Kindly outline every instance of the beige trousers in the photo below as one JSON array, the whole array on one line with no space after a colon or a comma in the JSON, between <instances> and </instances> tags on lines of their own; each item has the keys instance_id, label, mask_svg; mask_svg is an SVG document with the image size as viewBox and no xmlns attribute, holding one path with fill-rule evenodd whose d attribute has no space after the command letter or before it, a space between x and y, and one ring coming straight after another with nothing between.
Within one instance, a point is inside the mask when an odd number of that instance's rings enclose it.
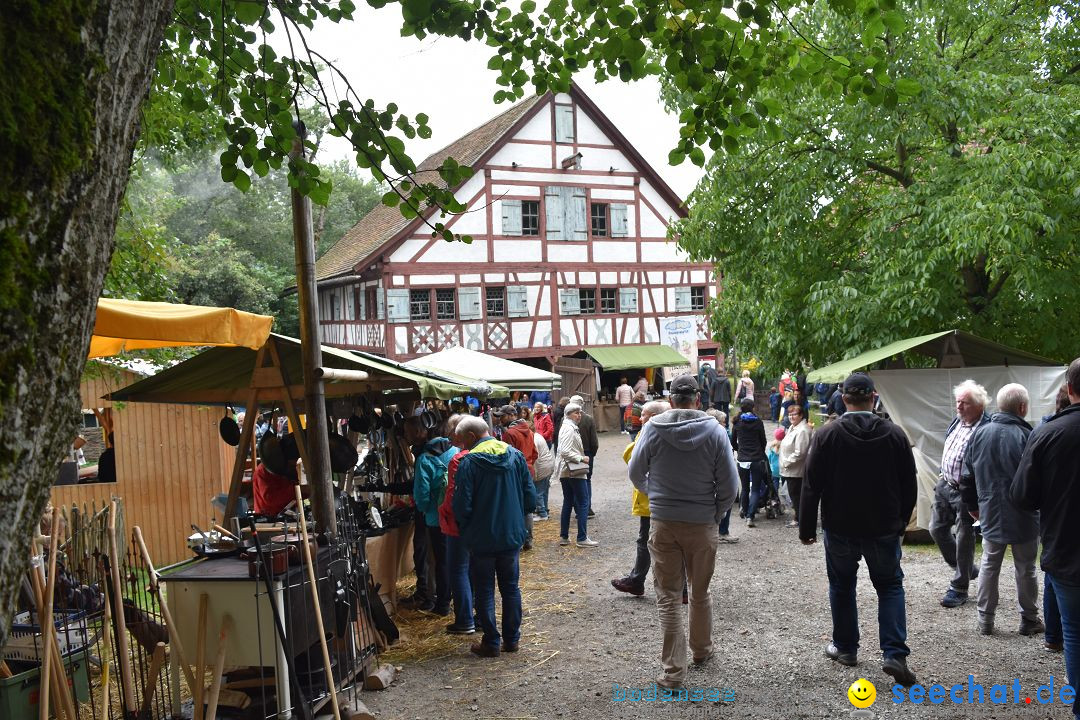
<instances>
[{"instance_id":1,"label":"beige trousers","mask_svg":"<svg viewBox=\"0 0 1080 720\"><path fill-rule=\"evenodd\" d=\"M659 619L663 636L662 657L663 675L659 680L668 685L681 685L685 682L687 667L687 634L682 611L682 593L685 582L689 589L689 645L695 659L704 659L713 652L712 631L712 606L709 588L714 569L719 537L716 523L701 524L659 520L654 517L651 521L649 544Z\"/></svg>"}]
</instances>

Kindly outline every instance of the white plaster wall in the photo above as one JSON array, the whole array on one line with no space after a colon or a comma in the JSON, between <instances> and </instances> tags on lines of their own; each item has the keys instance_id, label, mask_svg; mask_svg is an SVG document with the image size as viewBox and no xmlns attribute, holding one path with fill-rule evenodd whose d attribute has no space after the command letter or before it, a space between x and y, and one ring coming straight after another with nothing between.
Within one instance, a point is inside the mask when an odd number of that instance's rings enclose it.
<instances>
[{"instance_id":1,"label":"white plaster wall","mask_svg":"<svg viewBox=\"0 0 1080 720\"><path fill-rule=\"evenodd\" d=\"M404 285L405 281L405 275L392 275L392 286L396 287L400 287Z\"/></svg>"},{"instance_id":2,"label":"white plaster wall","mask_svg":"<svg viewBox=\"0 0 1080 720\"><path fill-rule=\"evenodd\" d=\"M518 348L522 348L529 347L529 340L533 325L533 321L515 321L511 323L511 334L513 347Z\"/></svg>"},{"instance_id":3,"label":"white plaster wall","mask_svg":"<svg viewBox=\"0 0 1080 720\"><path fill-rule=\"evenodd\" d=\"M644 339L638 341L647 344L651 344L658 343L660 335L659 330L659 323L657 319L653 318L646 318L644 322Z\"/></svg>"},{"instance_id":4,"label":"white plaster wall","mask_svg":"<svg viewBox=\"0 0 1080 720\"><path fill-rule=\"evenodd\" d=\"M629 285L632 281L632 273L628 272L620 272L618 281L620 284Z\"/></svg>"},{"instance_id":5,"label":"white plaster wall","mask_svg":"<svg viewBox=\"0 0 1080 720\"><path fill-rule=\"evenodd\" d=\"M546 103L536 113L513 137L519 139L551 141L551 103Z\"/></svg>"},{"instance_id":6,"label":"white plaster wall","mask_svg":"<svg viewBox=\"0 0 1080 720\"><path fill-rule=\"evenodd\" d=\"M481 276L478 274L465 274L461 276L461 281L462 285L479 285L481 281Z\"/></svg>"},{"instance_id":7,"label":"white plaster wall","mask_svg":"<svg viewBox=\"0 0 1080 720\"><path fill-rule=\"evenodd\" d=\"M503 273L486 273L484 276L484 281L487 283L503 283L506 279L506 275Z\"/></svg>"},{"instance_id":8,"label":"white plaster wall","mask_svg":"<svg viewBox=\"0 0 1080 720\"><path fill-rule=\"evenodd\" d=\"M665 274L665 282L669 284L676 284L681 282L681 273L677 271L667 271Z\"/></svg>"},{"instance_id":9,"label":"white plaster wall","mask_svg":"<svg viewBox=\"0 0 1080 720\"><path fill-rule=\"evenodd\" d=\"M618 273L612 272L602 272L600 275L600 283L606 285L614 285L619 284Z\"/></svg>"},{"instance_id":10,"label":"white plaster wall","mask_svg":"<svg viewBox=\"0 0 1080 720\"><path fill-rule=\"evenodd\" d=\"M453 284L455 281L455 274L416 274L410 276L410 283L413 288L435 285L442 285Z\"/></svg>"},{"instance_id":11,"label":"white plaster wall","mask_svg":"<svg viewBox=\"0 0 1080 720\"><path fill-rule=\"evenodd\" d=\"M541 194L540 186L526 186L499 184L492 184L492 194L493 198L497 199L504 195L539 198Z\"/></svg>"},{"instance_id":12,"label":"white plaster wall","mask_svg":"<svg viewBox=\"0 0 1080 720\"><path fill-rule=\"evenodd\" d=\"M596 272L579 272L578 284L587 286L596 284Z\"/></svg>"},{"instance_id":13,"label":"white plaster wall","mask_svg":"<svg viewBox=\"0 0 1080 720\"><path fill-rule=\"evenodd\" d=\"M396 353L403 353L407 352L408 346L408 327L400 325L387 325L387 327L392 327L394 332L394 348Z\"/></svg>"},{"instance_id":14,"label":"white plaster wall","mask_svg":"<svg viewBox=\"0 0 1080 720\"><path fill-rule=\"evenodd\" d=\"M616 172L630 172L637 170L628 159L620 151L612 149L590 148L582 148L582 170L594 170L606 173L613 167Z\"/></svg>"},{"instance_id":15,"label":"white plaster wall","mask_svg":"<svg viewBox=\"0 0 1080 720\"><path fill-rule=\"evenodd\" d=\"M576 110L576 120L577 126L578 142L582 143L611 145L613 142L599 127L583 109L579 106Z\"/></svg>"},{"instance_id":16,"label":"white plaster wall","mask_svg":"<svg viewBox=\"0 0 1080 720\"><path fill-rule=\"evenodd\" d=\"M659 194L648 181L643 179L640 185L640 191L644 197L648 200L662 217L666 221L676 218L675 209L670 206Z\"/></svg>"},{"instance_id":17,"label":"white plaster wall","mask_svg":"<svg viewBox=\"0 0 1080 720\"><path fill-rule=\"evenodd\" d=\"M550 317L552 313L552 307L550 286L546 285L538 286L538 290L540 298L539 317ZM550 322L549 324L549 333L550 331Z\"/></svg>"},{"instance_id":18,"label":"white plaster wall","mask_svg":"<svg viewBox=\"0 0 1080 720\"><path fill-rule=\"evenodd\" d=\"M688 256L679 250L675 242L657 241L642 241L641 245L642 249L642 261L647 263L652 262L688 262Z\"/></svg>"},{"instance_id":19,"label":"white plaster wall","mask_svg":"<svg viewBox=\"0 0 1080 720\"><path fill-rule=\"evenodd\" d=\"M662 285L666 279L663 271L649 271L646 275L649 284L654 285Z\"/></svg>"},{"instance_id":20,"label":"white plaster wall","mask_svg":"<svg viewBox=\"0 0 1080 720\"><path fill-rule=\"evenodd\" d=\"M542 258L541 240L493 240L494 262L518 262L539 263Z\"/></svg>"},{"instance_id":21,"label":"white plaster wall","mask_svg":"<svg viewBox=\"0 0 1080 720\"><path fill-rule=\"evenodd\" d=\"M567 93L557 93L554 97L555 103L560 104L572 104L573 101L571 95Z\"/></svg>"},{"instance_id":22,"label":"white plaster wall","mask_svg":"<svg viewBox=\"0 0 1080 720\"><path fill-rule=\"evenodd\" d=\"M708 283L709 280L708 275L709 275L708 271L702 270L691 270L691 282L695 284L701 284Z\"/></svg>"},{"instance_id":23,"label":"white plaster wall","mask_svg":"<svg viewBox=\"0 0 1080 720\"><path fill-rule=\"evenodd\" d=\"M552 324L550 320L541 320L536 323L537 328L533 346L536 347L549 347L553 344L551 335L552 331Z\"/></svg>"},{"instance_id":24,"label":"white plaster wall","mask_svg":"<svg viewBox=\"0 0 1080 720\"><path fill-rule=\"evenodd\" d=\"M390 262L410 262L419 250L427 243L427 239L417 238L411 238L404 241L390 256Z\"/></svg>"},{"instance_id":25,"label":"white plaster wall","mask_svg":"<svg viewBox=\"0 0 1080 720\"><path fill-rule=\"evenodd\" d=\"M562 274L563 280L566 287L572 287L577 285L577 272L568 272Z\"/></svg>"},{"instance_id":26,"label":"white plaster wall","mask_svg":"<svg viewBox=\"0 0 1080 720\"><path fill-rule=\"evenodd\" d=\"M594 241L593 256L595 262L636 262L636 247L634 241Z\"/></svg>"},{"instance_id":27,"label":"white plaster wall","mask_svg":"<svg viewBox=\"0 0 1080 720\"><path fill-rule=\"evenodd\" d=\"M667 232L667 225L647 204L643 203L640 205L641 215L639 229L640 236L643 238L666 238Z\"/></svg>"},{"instance_id":28,"label":"white plaster wall","mask_svg":"<svg viewBox=\"0 0 1080 720\"><path fill-rule=\"evenodd\" d=\"M487 215L485 204L486 196L482 196L464 212L454 216L455 221L451 228L456 234L483 235L488 234Z\"/></svg>"},{"instance_id":29,"label":"white plaster wall","mask_svg":"<svg viewBox=\"0 0 1080 720\"><path fill-rule=\"evenodd\" d=\"M552 160L550 146L509 142L501 148L486 163L491 166L511 166L515 161L519 166L531 168L552 168Z\"/></svg>"},{"instance_id":30,"label":"white plaster wall","mask_svg":"<svg viewBox=\"0 0 1080 720\"><path fill-rule=\"evenodd\" d=\"M484 342L484 325L481 323L466 323L462 325L462 334L463 346L468 349L479 351L485 351Z\"/></svg>"},{"instance_id":31,"label":"white plaster wall","mask_svg":"<svg viewBox=\"0 0 1080 720\"><path fill-rule=\"evenodd\" d=\"M639 308L642 313L651 313L657 311L656 303L654 300L654 295L652 290L647 287L643 287L639 299Z\"/></svg>"},{"instance_id":32,"label":"white plaster wall","mask_svg":"<svg viewBox=\"0 0 1080 720\"><path fill-rule=\"evenodd\" d=\"M576 332L576 336L572 335L570 341L573 344L585 344L585 328L586 320L579 318L574 318L572 324Z\"/></svg>"},{"instance_id":33,"label":"white plaster wall","mask_svg":"<svg viewBox=\"0 0 1080 720\"><path fill-rule=\"evenodd\" d=\"M548 260L551 262L574 262L578 263L587 261L588 257L587 247L583 244L578 244L570 245L562 244L558 241L550 241L547 246Z\"/></svg>"},{"instance_id":34,"label":"white plaster wall","mask_svg":"<svg viewBox=\"0 0 1080 720\"><path fill-rule=\"evenodd\" d=\"M584 186L593 184L614 185L633 187L633 177L611 176L605 173L601 174L592 174L570 175L555 171L547 172L514 171L506 170L492 170L492 180L496 182L500 180L512 180L522 182L533 182L543 185L553 183L572 184L578 186ZM568 146L559 146L560 150L557 154L559 160L572 154L572 148Z\"/></svg>"},{"instance_id":35,"label":"white plaster wall","mask_svg":"<svg viewBox=\"0 0 1080 720\"><path fill-rule=\"evenodd\" d=\"M430 247L418 260L418 262L485 262L487 258L487 240L474 238L472 243L455 242L451 243L443 241L437 242Z\"/></svg>"},{"instance_id":36,"label":"white plaster wall","mask_svg":"<svg viewBox=\"0 0 1080 720\"><path fill-rule=\"evenodd\" d=\"M617 344L618 337L612 335L613 327L613 318L609 316L601 319L591 319L586 321L588 326L588 341L590 345L608 345Z\"/></svg>"},{"instance_id":37,"label":"white plaster wall","mask_svg":"<svg viewBox=\"0 0 1080 720\"><path fill-rule=\"evenodd\" d=\"M533 282L538 281L542 279L543 275L542 273L518 273L517 277L519 281L526 282Z\"/></svg>"},{"instance_id":38,"label":"white plaster wall","mask_svg":"<svg viewBox=\"0 0 1080 720\"><path fill-rule=\"evenodd\" d=\"M625 344L635 344L640 342L640 324L637 317L627 319L627 325L625 335Z\"/></svg>"},{"instance_id":39,"label":"white plaster wall","mask_svg":"<svg viewBox=\"0 0 1080 720\"><path fill-rule=\"evenodd\" d=\"M623 201L632 204L635 199L635 194L632 190L628 190L604 188L596 188L591 191L591 195L594 200L598 200Z\"/></svg>"}]
</instances>

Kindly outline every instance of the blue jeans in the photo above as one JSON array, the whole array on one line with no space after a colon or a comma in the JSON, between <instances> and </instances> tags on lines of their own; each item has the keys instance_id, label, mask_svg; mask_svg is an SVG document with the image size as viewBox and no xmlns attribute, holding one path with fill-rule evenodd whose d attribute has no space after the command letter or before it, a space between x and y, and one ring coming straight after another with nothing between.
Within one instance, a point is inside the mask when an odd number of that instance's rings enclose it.
<instances>
[{"instance_id":1,"label":"blue jeans","mask_svg":"<svg viewBox=\"0 0 1080 720\"><path fill-rule=\"evenodd\" d=\"M1075 688L1080 684L1080 584L1074 584L1055 577L1047 572L1046 577L1052 588L1056 599L1062 625L1066 671L1071 685ZM1073 701L1073 716L1080 719L1080 702Z\"/></svg>"},{"instance_id":2,"label":"blue jeans","mask_svg":"<svg viewBox=\"0 0 1080 720\"><path fill-rule=\"evenodd\" d=\"M871 579L878 596L878 618L880 646L884 657L906 657L911 652L906 644L906 612L902 570L900 566L901 553L901 537L894 534L871 538L848 537L825 530L823 534L833 627L833 643L842 653L856 653L859 646L859 634L856 597L856 585L860 558L865 559Z\"/></svg>"},{"instance_id":3,"label":"blue jeans","mask_svg":"<svg viewBox=\"0 0 1080 720\"><path fill-rule=\"evenodd\" d=\"M542 479L537 479L534 484L536 489L537 497L537 501L535 511L536 515L547 518L549 514L548 503L548 499L550 487L550 476Z\"/></svg>"},{"instance_id":4,"label":"blue jeans","mask_svg":"<svg viewBox=\"0 0 1080 720\"><path fill-rule=\"evenodd\" d=\"M743 516L753 518L759 508L759 504L763 504L768 496L768 489L765 484L769 481L769 472L767 460L752 461L749 468L738 467L741 484L741 507Z\"/></svg>"},{"instance_id":5,"label":"blue jeans","mask_svg":"<svg viewBox=\"0 0 1080 720\"><path fill-rule=\"evenodd\" d=\"M587 537L587 515L589 495L587 482L586 478L571 478L565 477L560 479L563 492L563 502L560 520L560 538L569 538L569 527L571 512L575 512L577 517L577 541L584 541Z\"/></svg>"},{"instance_id":6,"label":"blue jeans","mask_svg":"<svg viewBox=\"0 0 1080 720\"><path fill-rule=\"evenodd\" d=\"M500 647L502 642L515 643L519 642L522 617L522 605L519 584L519 549L493 554L472 554L470 570L474 586L477 617L483 630L482 642L493 647ZM496 624L494 594L496 580L502 600L502 632L501 636Z\"/></svg>"},{"instance_id":7,"label":"blue jeans","mask_svg":"<svg viewBox=\"0 0 1080 720\"><path fill-rule=\"evenodd\" d=\"M729 529L731 512L730 507L719 524L719 535L724 536L729 535Z\"/></svg>"},{"instance_id":8,"label":"blue jeans","mask_svg":"<svg viewBox=\"0 0 1080 720\"><path fill-rule=\"evenodd\" d=\"M591 510L592 486L592 480L594 468L595 455L588 455L588 471L586 479L588 494L585 505L587 512Z\"/></svg>"},{"instance_id":9,"label":"blue jeans","mask_svg":"<svg viewBox=\"0 0 1080 720\"><path fill-rule=\"evenodd\" d=\"M470 578L470 560L468 551L463 541L458 536L446 535L447 547L447 563L451 593L453 601L455 617L454 623L459 629L474 626L473 613L473 596Z\"/></svg>"}]
</instances>

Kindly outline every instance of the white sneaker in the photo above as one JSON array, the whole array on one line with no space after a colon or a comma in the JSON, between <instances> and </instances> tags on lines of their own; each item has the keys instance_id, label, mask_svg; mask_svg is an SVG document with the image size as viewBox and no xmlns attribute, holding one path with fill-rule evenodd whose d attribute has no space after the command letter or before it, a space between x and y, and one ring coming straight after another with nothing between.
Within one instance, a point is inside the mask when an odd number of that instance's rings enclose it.
<instances>
[{"instance_id":1,"label":"white sneaker","mask_svg":"<svg viewBox=\"0 0 1080 720\"><path fill-rule=\"evenodd\" d=\"M755 523L752 517L748 517L746 520L746 527L751 528L755 527Z\"/></svg>"},{"instance_id":2,"label":"white sneaker","mask_svg":"<svg viewBox=\"0 0 1080 720\"><path fill-rule=\"evenodd\" d=\"M568 538L560 538L559 545L562 546L568 546L572 543L571 542Z\"/></svg>"},{"instance_id":3,"label":"white sneaker","mask_svg":"<svg viewBox=\"0 0 1080 720\"><path fill-rule=\"evenodd\" d=\"M600 543L597 541L587 537L585 540L577 541L576 546L580 548L586 548L597 547Z\"/></svg>"}]
</instances>

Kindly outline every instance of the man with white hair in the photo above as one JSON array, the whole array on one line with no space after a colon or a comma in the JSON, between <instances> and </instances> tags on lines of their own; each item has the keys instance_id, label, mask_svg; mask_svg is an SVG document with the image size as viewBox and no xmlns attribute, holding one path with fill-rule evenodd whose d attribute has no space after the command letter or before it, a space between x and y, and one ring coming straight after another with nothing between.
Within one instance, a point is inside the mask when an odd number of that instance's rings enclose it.
<instances>
[{"instance_id":1,"label":"man with white hair","mask_svg":"<svg viewBox=\"0 0 1080 720\"><path fill-rule=\"evenodd\" d=\"M954 576L946 593L940 602L943 607L956 608L967 602L969 581L978 574L974 566L975 534L972 526L974 522L961 496L959 487L964 457L969 442L977 428L990 422L990 418L985 411L989 398L986 389L969 379L954 387L956 414L947 431L940 469L939 481L936 486L929 531L939 548L944 560L954 571Z\"/></svg>"},{"instance_id":2,"label":"man with white hair","mask_svg":"<svg viewBox=\"0 0 1080 720\"><path fill-rule=\"evenodd\" d=\"M1017 595L1021 613L1019 633L1026 636L1037 634L1045 629L1037 612L1038 588L1035 565L1038 543L1039 516L1037 512L1017 508L1009 497L1010 488L1032 428L1024 419L1029 407L1029 394L1023 385L1012 383L1001 388L997 395L997 410L989 423L976 429L968 443L960 483L961 495L972 517L980 521L983 539L981 569L977 595L979 632L984 635L992 635L998 599L999 575L1006 548L1012 547Z\"/></svg>"},{"instance_id":3,"label":"man with white hair","mask_svg":"<svg viewBox=\"0 0 1080 720\"><path fill-rule=\"evenodd\" d=\"M582 408L581 416L578 424L578 428L584 452L587 458L588 468L586 479L588 494L586 505L588 518L593 518L596 514L591 504L592 496L592 480L595 463L595 457L598 452L599 446L598 436L594 418L589 414L584 412L585 402L582 396L574 395L571 399L571 403L578 405Z\"/></svg>"}]
</instances>

